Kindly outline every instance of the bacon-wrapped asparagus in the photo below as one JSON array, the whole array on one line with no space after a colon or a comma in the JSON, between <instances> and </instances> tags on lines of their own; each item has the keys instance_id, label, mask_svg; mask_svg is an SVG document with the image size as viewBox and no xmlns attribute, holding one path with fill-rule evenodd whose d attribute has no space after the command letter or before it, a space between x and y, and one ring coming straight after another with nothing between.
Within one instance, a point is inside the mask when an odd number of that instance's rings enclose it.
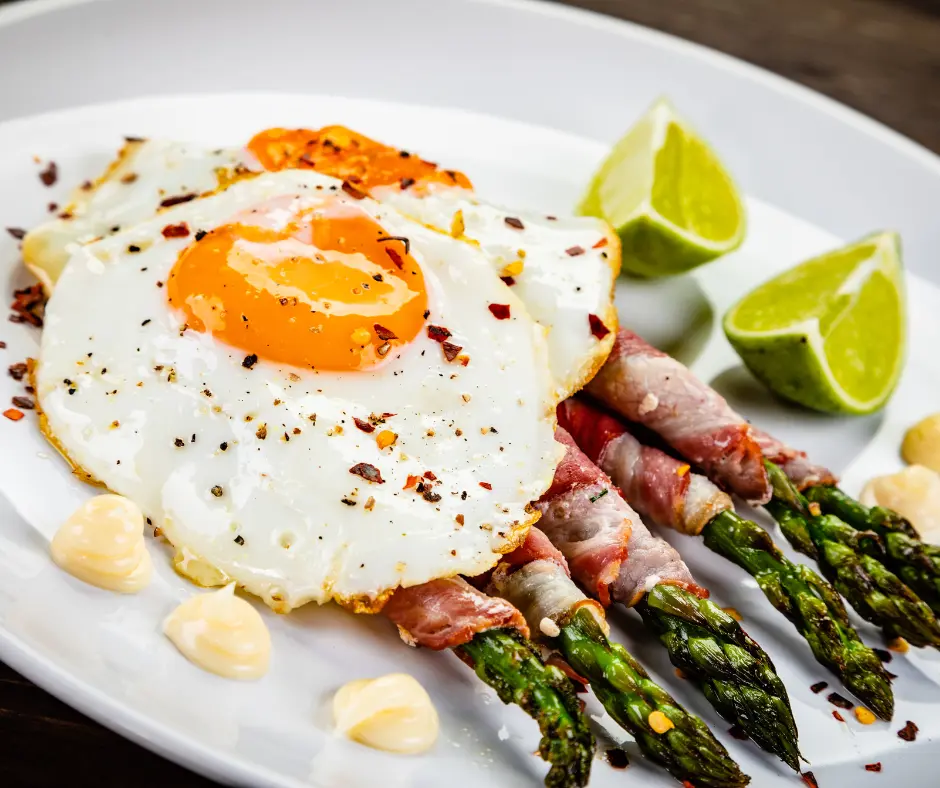
<instances>
[{"instance_id":1,"label":"bacon-wrapped asparagus","mask_svg":"<svg viewBox=\"0 0 940 788\"><path fill-rule=\"evenodd\" d=\"M825 576L863 617L916 645L940 645L940 627L934 612L890 567L898 568L924 591L940 590L940 555L935 564L927 549L919 550L901 538L884 539L870 520L884 515L885 510L866 511L856 506L855 529L831 515L819 518L807 505L801 491L842 515L848 514L848 507L836 508L836 499L844 503L848 497L832 491L835 478L827 469L811 464L805 455L747 424L716 391L701 381L681 363L661 353L632 332L620 330L609 360L585 389L614 412L659 434L684 458L700 468L713 481L752 501L767 502L788 541L797 549L816 560ZM884 518L883 528L893 525L897 535L913 538L896 516Z\"/></svg>"},{"instance_id":2,"label":"bacon-wrapped asparagus","mask_svg":"<svg viewBox=\"0 0 940 788\"><path fill-rule=\"evenodd\" d=\"M682 708L662 687L658 686L623 647L608 640L608 628L603 609L597 602L588 598L571 580L565 559L540 530L532 527L523 545L504 559L491 576L489 589L510 602L524 614L531 632L560 653L570 667L590 684L596 695L613 718L634 736L644 755L665 768L678 780L703 788L735 788L746 785L749 781L702 721Z\"/></svg>"},{"instance_id":3,"label":"bacon-wrapped asparagus","mask_svg":"<svg viewBox=\"0 0 940 788\"><path fill-rule=\"evenodd\" d=\"M538 753L552 765L544 781L547 788L568 788L587 785L593 754L594 740L587 720L570 680L556 667L545 665L528 640L529 629L521 613L505 600L488 596L459 577L435 580L418 586L400 589L392 595L382 612L396 624L405 643L440 650L450 648L474 669L479 678L495 689L502 702L517 704L538 722L542 735Z\"/></svg>"},{"instance_id":4,"label":"bacon-wrapped asparagus","mask_svg":"<svg viewBox=\"0 0 940 788\"><path fill-rule=\"evenodd\" d=\"M566 447L566 454L556 472L553 486L537 504L543 515L538 525L566 557L576 554L578 546L590 542L605 544L618 540L627 547L627 556L606 561L570 563L573 576L584 588L595 589L604 578L611 601L635 607L669 652L672 663L702 690L719 713L748 733L755 742L797 769L799 756L796 728L786 691L767 654L743 630L736 621L707 599L708 592L696 585L685 563L668 543L652 536L607 476L590 461L563 429L556 431L556 439ZM615 561L620 569L612 582L610 567Z\"/></svg>"},{"instance_id":5,"label":"bacon-wrapped asparagus","mask_svg":"<svg viewBox=\"0 0 940 788\"><path fill-rule=\"evenodd\" d=\"M810 568L789 562L762 527L735 514L731 499L703 476L690 470L689 466L656 448L644 445L623 422L579 399L569 399L558 407L559 422L594 461L620 487L629 503L658 525L691 535L701 535L708 548L737 564L753 576L769 601L794 624L811 648L816 659L839 676L845 685L879 716L889 721L893 714L894 700L890 682L881 662L873 650L866 646L852 627L838 593Z\"/></svg>"}]
</instances>

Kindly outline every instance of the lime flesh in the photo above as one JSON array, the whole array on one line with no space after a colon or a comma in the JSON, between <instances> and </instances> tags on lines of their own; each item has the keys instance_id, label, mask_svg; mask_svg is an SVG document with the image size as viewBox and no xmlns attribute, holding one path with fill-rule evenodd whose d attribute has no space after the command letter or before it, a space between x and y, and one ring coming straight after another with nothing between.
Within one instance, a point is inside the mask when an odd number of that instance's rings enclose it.
<instances>
[{"instance_id":1,"label":"lime flesh","mask_svg":"<svg viewBox=\"0 0 940 788\"><path fill-rule=\"evenodd\" d=\"M807 261L754 289L727 312L723 322L725 334L752 373L780 396L819 411L854 414L871 413L884 405L896 386L903 367L906 330L903 276L900 241L896 233L883 232Z\"/></svg>"},{"instance_id":2,"label":"lime flesh","mask_svg":"<svg viewBox=\"0 0 940 788\"><path fill-rule=\"evenodd\" d=\"M682 273L737 248L745 237L745 213L735 185L711 149L677 114L666 100L660 99L614 147L595 175L578 209L581 214L601 217L613 226L621 238L624 270L639 276L652 277Z\"/></svg>"}]
</instances>

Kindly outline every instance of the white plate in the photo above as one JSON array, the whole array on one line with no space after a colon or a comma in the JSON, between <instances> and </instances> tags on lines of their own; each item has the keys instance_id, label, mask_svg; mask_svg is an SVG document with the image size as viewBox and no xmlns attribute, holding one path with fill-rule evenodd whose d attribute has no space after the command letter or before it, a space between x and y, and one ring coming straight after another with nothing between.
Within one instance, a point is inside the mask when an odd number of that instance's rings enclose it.
<instances>
[{"instance_id":1,"label":"white plate","mask_svg":"<svg viewBox=\"0 0 940 788\"><path fill-rule=\"evenodd\" d=\"M800 258L881 226L896 226L905 234L908 268L936 281L930 253L940 239L930 211L940 202L940 166L931 155L850 111L736 62L640 29L551 6L454 0L312 4L283 0L261 4L167 1L158 4L100 1L36 16L20 10L0 14L0 113L21 119L0 125L0 226L29 226L44 218L46 203L100 169L125 133L168 135L215 144L236 143L263 126L344 123L469 172L483 193L497 200L560 212L570 206L603 151L656 94L668 92L714 143L749 192L750 234L743 250L685 279L658 285L624 285L618 294L623 318L655 341L666 342L688 329L677 351L751 416L843 471L851 491L872 473L894 470L903 427L937 407L940 290L922 278L909 288L913 340L902 386L884 415L859 421L814 417L773 404L742 372L712 319L748 287ZM267 614L276 652L270 675L257 685L235 685L202 673L184 661L158 632L163 615L193 591L159 559L156 582L142 595L127 599L89 588L59 572L47 558L47 538L88 490L74 480L28 422L0 422L0 579L0 658L75 706L152 749L219 780L261 786L417 786L533 785L544 772L531 721L517 709L504 707L451 655L407 650L384 620L357 619L333 609L305 609L285 618ZM694 540L676 537L689 563L720 604L738 607L750 632L770 651L790 691L805 753L823 788L899 781L927 787L940 729L940 661L932 651L894 659L898 711L893 725L837 724L824 697L811 694L809 684L830 678L743 572L709 554ZM410 759L385 755L331 737L324 705L339 683L392 670L411 671L426 685L442 713L442 738L431 755ZM736 743L701 697L675 678L661 648L643 633L632 614L612 614L616 634L688 706L709 722L760 788L795 784L792 776L749 744ZM34 117L35 112L157 92L270 88L273 83L308 95L239 94L138 100ZM34 352L37 336L25 327L2 323L0 367ZM650 785L673 783L636 758L626 777L598 760L591 785L612 786L641 772ZM0 293L21 281L14 242L0 236ZM33 153L60 163L60 185L50 191L39 184ZM917 744L905 744L894 733L909 718L922 728ZM387 99L394 103L309 95L314 90ZM19 390L9 377L1 376L0 403ZM869 774L862 764L882 760L885 774ZM490 116L403 102L487 111ZM342 31L356 30L354 52ZM528 119L542 128L496 118Z\"/></svg>"}]
</instances>

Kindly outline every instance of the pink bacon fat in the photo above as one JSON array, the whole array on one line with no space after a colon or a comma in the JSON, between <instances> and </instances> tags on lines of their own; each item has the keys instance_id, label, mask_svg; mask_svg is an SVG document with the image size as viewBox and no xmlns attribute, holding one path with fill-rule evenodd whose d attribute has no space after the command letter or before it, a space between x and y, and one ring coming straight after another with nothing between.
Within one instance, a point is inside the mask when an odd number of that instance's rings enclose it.
<instances>
[{"instance_id":1,"label":"pink bacon fat","mask_svg":"<svg viewBox=\"0 0 940 788\"><path fill-rule=\"evenodd\" d=\"M577 610L588 606L604 631L608 632L608 625L602 608L597 602L586 597L570 578L566 560L539 528L531 527L525 543L503 559L491 575L488 591L503 597L522 612L533 635L552 637L559 635L560 629Z\"/></svg>"},{"instance_id":2,"label":"pink bacon fat","mask_svg":"<svg viewBox=\"0 0 940 788\"><path fill-rule=\"evenodd\" d=\"M426 647L435 650L453 648L468 642L478 633L496 628L515 628L527 639L529 632L523 615L506 600L489 596L473 587L461 577L434 580L420 585L396 590L381 611L398 627L402 639L409 645Z\"/></svg>"},{"instance_id":3,"label":"pink bacon fat","mask_svg":"<svg viewBox=\"0 0 940 788\"><path fill-rule=\"evenodd\" d=\"M642 515L658 525L691 535L698 535L707 523L718 513L732 508L732 499L704 477L691 471L690 466L658 449L644 445L631 433L623 422L580 399L572 398L558 405L558 424L568 431L577 444L620 488L628 502Z\"/></svg>"},{"instance_id":4,"label":"pink bacon fat","mask_svg":"<svg viewBox=\"0 0 940 788\"><path fill-rule=\"evenodd\" d=\"M613 600L632 607L657 583L677 584L703 596L708 594L695 584L687 567L671 545L651 535L637 514L627 503L608 477L581 451L567 432L559 427L555 438L566 447L566 454L558 468L551 488L537 505L543 514L538 526L565 556L575 579L606 606Z\"/></svg>"},{"instance_id":5,"label":"pink bacon fat","mask_svg":"<svg viewBox=\"0 0 940 788\"><path fill-rule=\"evenodd\" d=\"M566 453L556 470L551 487L535 505L541 511L540 527L565 557L575 578L605 606L610 604L609 586L619 577L621 566L627 555L627 547L632 527L632 511L619 496L610 496L613 483L580 452L571 436L562 429L557 429L555 439L566 447Z\"/></svg>"},{"instance_id":6,"label":"pink bacon fat","mask_svg":"<svg viewBox=\"0 0 940 788\"><path fill-rule=\"evenodd\" d=\"M752 427L752 432L762 451L764 457L779 466L787 476L801 491L816 485L835 485L839 479L825 467L813 464L808 459L806 453L791 448L770 435L758 429Z\"/></svg>"},{"instance_id":7,"label":"pink bacon fat","mask_svg":"<svg viewBox=\"0 0 940 788\"><path fill-rule=\"evenodd\" d=\"M762 452L747 422L730 408L724 399L683 365L650 345L634 333L621 329L617 334L613 349L607 361L585 390L615 412L656 432L685 458L703 469L708 477L753 503L766 503L770 498L771 492L763 462Z\"/></svg>"}]
</instances>

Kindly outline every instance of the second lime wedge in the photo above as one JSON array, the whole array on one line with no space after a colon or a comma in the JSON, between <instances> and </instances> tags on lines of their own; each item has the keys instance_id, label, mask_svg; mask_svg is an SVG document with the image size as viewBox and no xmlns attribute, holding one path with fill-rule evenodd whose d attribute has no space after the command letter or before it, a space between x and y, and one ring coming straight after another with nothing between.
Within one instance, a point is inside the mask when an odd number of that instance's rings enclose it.
<instances>
[{"instance_id":1,"label":"second lime wedge","mask_svg":"<svg viewBox=\"0 0 940 788\"><path fill-rule=\"evenodd\" d=\"M735 185L712 150L678 114L667 100L660 98L614 147L597 172L578 208L579 213L606 219L622 238L622 269L637 276L656 277L682 273L737 248L743 240L745 231L745 211Z\"/></svg>"},{"instance_id":2,"label":"second lime wedge","mask_svg":"<svg viewBox=\"0 0 940 788\"><path fill-rule=\"evenodd\" d=\"M882 232L809 260L763 284L744 297L726 313L723 323L726 336L754 375L780 396L820 411L853 414L871 413L883 406L895 388L903 366L906 335L905 298L899 236L892 232Z\"/></svg>"}]
</instances>

